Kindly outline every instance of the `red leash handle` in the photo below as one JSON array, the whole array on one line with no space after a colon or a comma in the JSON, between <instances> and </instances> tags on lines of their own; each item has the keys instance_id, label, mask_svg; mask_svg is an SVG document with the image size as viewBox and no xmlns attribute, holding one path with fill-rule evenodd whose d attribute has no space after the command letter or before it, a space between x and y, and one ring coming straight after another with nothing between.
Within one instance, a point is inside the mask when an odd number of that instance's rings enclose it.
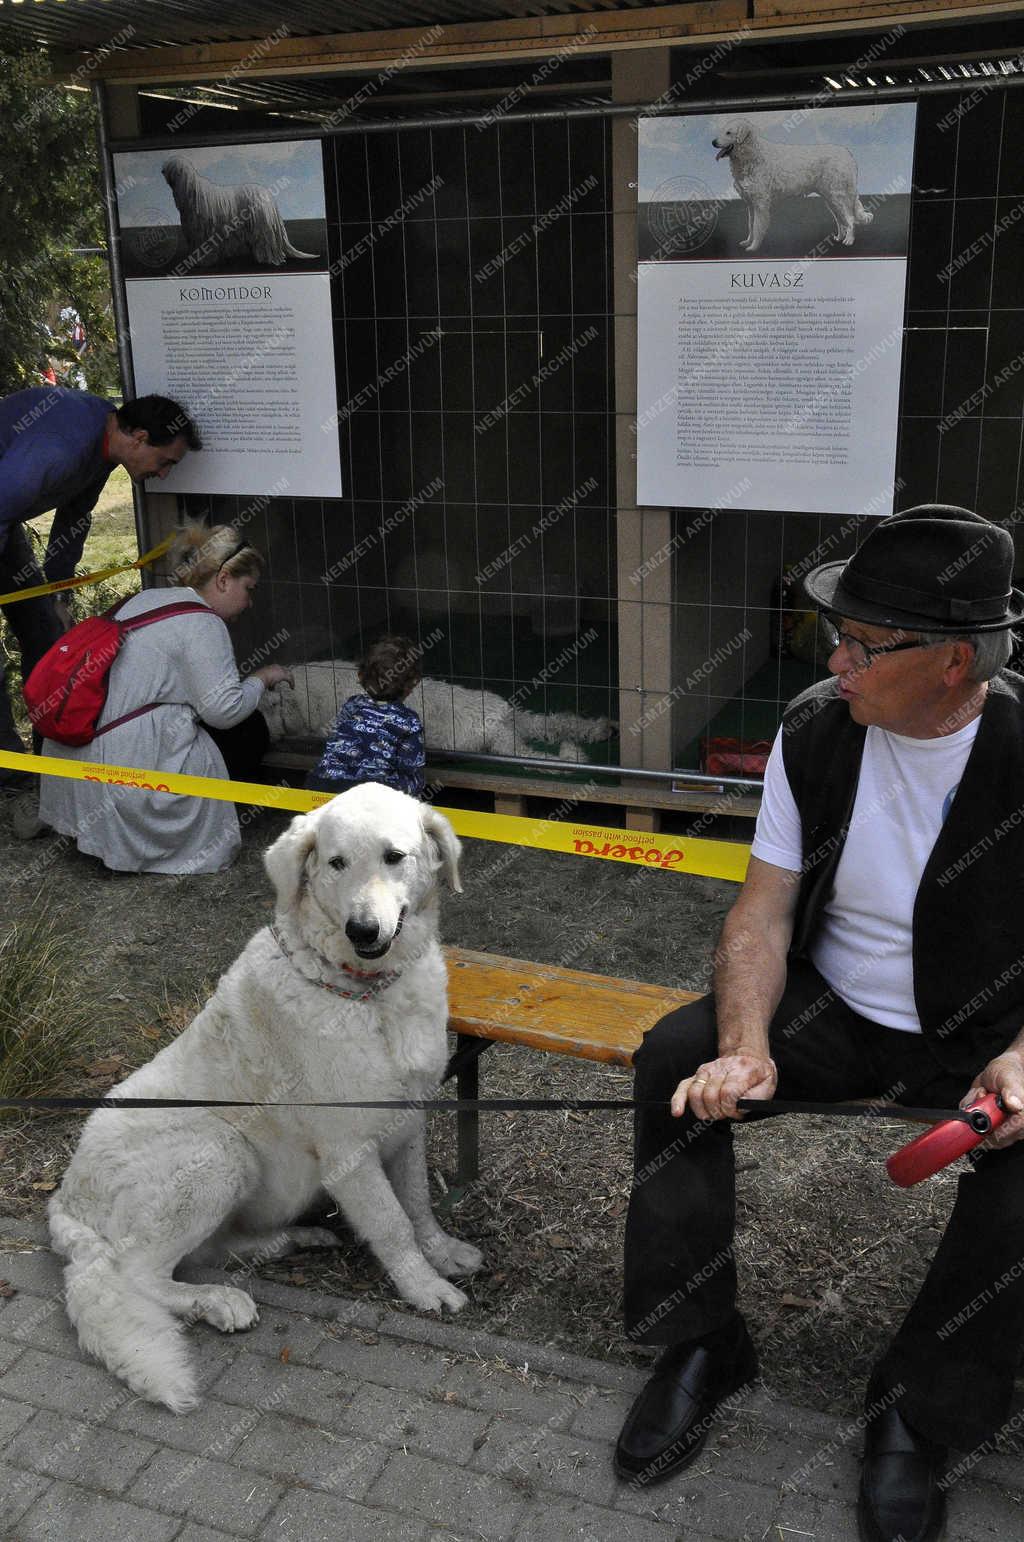
<instances>
[{"instance_id":1,"label":"red leash handle","mask_svg":"<svg viewBox=\"0 0 1024 1542\"><path fill-rule=\"evenodd\" d=\"M969 1120L951 1119L938 1123L890 1155L886 1162L887 1172L894 1183L904 1188L912 1186L942 1170L959 1157L976 1148L990 1133L1001 1125L1008 1116L996 1093L989 1093L965 1110Z\"/></svg>"}]
</instances>

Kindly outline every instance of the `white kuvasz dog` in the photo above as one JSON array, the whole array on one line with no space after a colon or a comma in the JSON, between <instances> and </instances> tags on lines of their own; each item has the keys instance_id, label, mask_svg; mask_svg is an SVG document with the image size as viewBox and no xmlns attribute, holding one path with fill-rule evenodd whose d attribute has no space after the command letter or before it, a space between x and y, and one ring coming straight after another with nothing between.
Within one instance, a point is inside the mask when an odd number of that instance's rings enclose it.
<instances>
[{"instance_id":1,"label":"white kuvasz dog","mask_svg":"<svg viewBox=\"0 0 1024 1542\"><path fill-rule=\"evenodd\" d=\"M405 703L420 715L428 748L520 756L531 754L538 741L560 741L558 759L581 761L580 744L607 739L612 728L607 718L588 718L568 713L540 714L524 710L493 692L468 689L443 680L425 677L410 695ZM293 668L294 688L265 693L260 705L273 741L288 736L327 736L333 730L341 703L361 691L356 663L345 660L325 660Z\"/></svg>"},{"instance_id":2,"label":"white kuvasz dog","mask_svg":"<svg viewBox=\"0 0 1024 1542\"><path fill-rule=\"evenodd\" d=\"M337 1242L330 1230L292 1226L319 1190L326 1189L355 1233L369 1245L403 1297L421 1310L460 1309L468 1299L449 1279L476 1271L483 1261L478 1249L442 1232L430 1210L421 1109L250 1108L94 1111L48 1213L53 1244L70 1261L65 1271L67 1311L83 1346L140 1395L180 1412L196 1405L198 1388L182 1336L182 1320L202 1319L225 1332L247 1328L257 1320L257 1307L246 1291L223 1284L189 1284L172 1277L179 1262L211 1264ZM437 936L439 874L458 890L459 843L444 816L400 792L366 783L292 822L264 856L277 896L275 923L259 931L221 980L208 1003L182 1035L114 1089L122 1096L300 1104L342 1100L389 1101L432 1097L446 1065L447 975Z\"/></svg>"},{"instance_id":3,"label":"white kuvasz dog","mask_svg":"<svg viewBox=\"0 0 1024 1542\"><path fill-rule=\"evenodd\" d=\"M712 142L718 160L727 157L738 195L745 204L748 217L747 237L739 245L750 253L758 250L767 234L774 200L782 196L818 194L834 216L836 237L846 246L853 245L855 225L871 223L873 215L863 207L857 192L858 164L848 148L837 145L781 145L765 139L747 119L739 118L728 124Z\"/></svg>"}]
</instances>

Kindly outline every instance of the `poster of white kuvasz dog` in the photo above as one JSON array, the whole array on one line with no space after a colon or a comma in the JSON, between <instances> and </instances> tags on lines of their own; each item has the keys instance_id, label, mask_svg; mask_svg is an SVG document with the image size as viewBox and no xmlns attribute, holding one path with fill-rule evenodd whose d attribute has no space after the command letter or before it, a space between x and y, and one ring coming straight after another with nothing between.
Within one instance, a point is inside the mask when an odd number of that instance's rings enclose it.
<instances>
[{"instance_id":1,"label":"poster of white kuvasz dog","mask_svg":"<svg viewBox=\"0 0 1024 1542\"><path fill-rule=\"evenodd\" d=\"M858 164L847 146L832 144L805 145L777 143L758 132L751 120L743 118L729 122L711 142L717 152L715 159L728 159L736 191L747 210L747 235L738 245L749 253L759 250L766 235L777 200L787 197L815 195L825 204L833 218L835 239L845 246L853 245L856 226L870 224L874 215L864 207L858 195Z\"/></svg>"},{"instance_id":2,"label":"poster of white kuvasz dog","mask_svg":"<svg viewBox=\"0 0 1024 1542\"><path fill-rule=\"evenodd\" d=\"M141 1396L180 1412L197 1405L197 1384L181 1322L200 1319L227 1333L254 1325L258 1308L247 1291L224 1284L183 1283L173 1277L179 1263L207 1265L338 1243L331 1230L292 1225L320 1190L326 1190L353 1231L369 1246L405 1300L423 1311L459 1310L468 1298L450 1279L479 1269L481 1252L441 1230L430 1208L422 1109L322 1109L302 1104L431 1098L446 1065L447 980L437 932L439 881L458 889L459 841L443 815L403 794L373 783L352 789L292 823L264 854L276 894L275 921L258 932L223 976L208 1003L181 1036L112 1091L126 1098L236 1100L246 1108L102 1109L92 1114L48 1214L53 1244L66 1258L66 1307L81 1344Z\"/></svg>"}]
</instances>

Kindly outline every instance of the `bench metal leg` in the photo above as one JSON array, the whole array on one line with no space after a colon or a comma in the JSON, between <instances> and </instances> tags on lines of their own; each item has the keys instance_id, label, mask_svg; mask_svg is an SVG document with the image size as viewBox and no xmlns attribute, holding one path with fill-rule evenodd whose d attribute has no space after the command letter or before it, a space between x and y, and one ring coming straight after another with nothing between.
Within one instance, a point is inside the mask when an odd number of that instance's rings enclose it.
<instances>
[{"instance_id":1,"label":"bench metal leg","mask_svg":"<svg viewBox=\"0 0 1024 1542\"><path fill-rule=\"evenodd\" d=\"M476 1099L479 1095L479 1058L491 1045L493 1041L472 1035L456 1034L457 1047L447 1066L445 1080L455 1075L458 1099ZM457 1160L456 1183L461 1190L479 1177L479 1114L474 1109L457 1112Z\"/></svg>"},{"instance_id":2,"label":"bench metal leg","mask_svg":"<svg viewBox=\"0 0 1024 1542\"><path fill-rule=\"evenodd\" d=\"M458 1112L458 1158L456 1180L459 1186L463 1187L475 1181L479 1175L479 1116L476 1109ZM457 1072L457 1092L460 1099L479 1098L479 1056L474 1056Z\"/></svg>"}]
</instances>

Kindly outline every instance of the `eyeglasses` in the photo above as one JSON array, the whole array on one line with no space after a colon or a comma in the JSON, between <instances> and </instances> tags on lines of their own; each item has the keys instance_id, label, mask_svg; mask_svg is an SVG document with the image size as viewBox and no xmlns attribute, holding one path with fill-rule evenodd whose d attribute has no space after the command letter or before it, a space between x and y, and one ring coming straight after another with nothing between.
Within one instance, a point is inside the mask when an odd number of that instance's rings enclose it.
<instances>
[{"instance_id":1,"label":"eyeglasses","mask_svg":"<svg viewBox=\"0 0 1024 1542\"><path fill-rule=\"evenodd\" d=\"M869 668L876 657L907 650L930 646L925 640L885 643L870 645L846 632L841 632L831 622L822 622L823 631L831 652L843 644L855 670L865 670Z\"/></svg>"}]
</instances>

